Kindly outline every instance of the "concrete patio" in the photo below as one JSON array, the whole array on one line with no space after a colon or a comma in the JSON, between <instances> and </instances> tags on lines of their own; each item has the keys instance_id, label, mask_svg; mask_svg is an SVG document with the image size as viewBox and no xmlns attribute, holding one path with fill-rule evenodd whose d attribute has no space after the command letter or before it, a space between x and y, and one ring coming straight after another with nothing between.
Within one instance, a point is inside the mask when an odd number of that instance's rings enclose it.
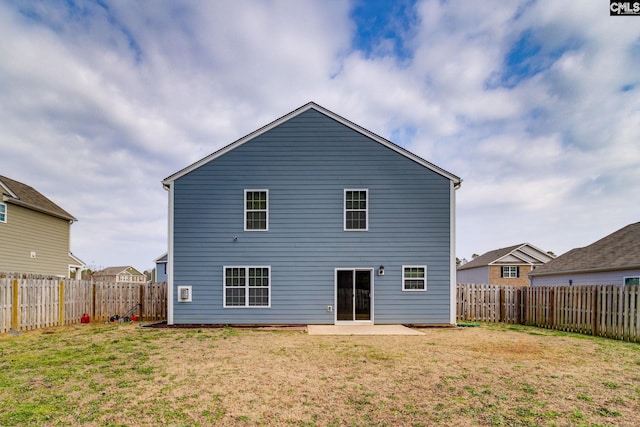
<instances>
[{"instance_id":1,"label":"concrete patio","mask_svg":"<svg viewBox=\"0 0 640 427\"><path fill-rule=\"evenodd\" d=\"M417 330L411 329L402 325L383 325L361 324L350 324L348 325L308 325L307 329L309 335L424 335L423 333Z\"/></svg>"}]
</instances>

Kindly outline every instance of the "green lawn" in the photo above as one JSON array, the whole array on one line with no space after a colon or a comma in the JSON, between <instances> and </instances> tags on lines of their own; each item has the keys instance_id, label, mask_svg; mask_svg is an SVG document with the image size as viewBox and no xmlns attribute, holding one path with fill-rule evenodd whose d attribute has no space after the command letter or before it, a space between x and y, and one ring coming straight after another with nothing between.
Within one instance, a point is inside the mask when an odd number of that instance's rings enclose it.
<instances>
[{"instance_id":1,"label":"green lawn","mask_svg":"<svg viewBox=\"0 0 640 427\"><path fill-rule=\"evenodd\" d=\"M42 425L149 426L164 425L205 426L211 425L374 426L636 426L640 425L640 345L520 326L494 325L455 329L425 329L425 336L310 336L300 331L276 331L233 329L143 329L133 324L103 325L94 324L64 327L13 335L0 335L0 426Z\"/></svg>"}]
</instances>

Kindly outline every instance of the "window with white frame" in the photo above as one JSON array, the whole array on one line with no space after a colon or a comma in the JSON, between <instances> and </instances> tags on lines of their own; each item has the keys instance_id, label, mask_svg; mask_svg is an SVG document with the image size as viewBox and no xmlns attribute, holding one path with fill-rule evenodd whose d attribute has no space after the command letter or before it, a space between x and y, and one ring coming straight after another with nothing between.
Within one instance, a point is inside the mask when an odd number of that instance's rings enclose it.
<instances>
[{"instance_id":1,"label":"window with white frame","mask_svg":"<svg viewBox=\"0 0 640 427\"><path fill-rule=\"evenodd\" d=\"M224 307L270 307L270 266L232 266L230 267L224 267L224 275L223 279L224 287Z\"/></svg>"},{"instance_id":2,"label":"window with white frame","mask_svg":"<svg viewBox=\"0 0 640 427\"><path fill-rule=\"evenodd\" d=\"M0 203L0 222L2 223L6 223L7 215L7 211L6 204L2 203Z\"/></svg>"},{"instance_id":3,"label":"window with white frame","mask_svg":"<svg viewBox=\"0 0 640 427\"><path fill-rule=\"evenodd\" d=\"M268 190L245 190L245 216L245 231L268 231Z\"/></svg>"},{"instance_id":4,"label":"window with white frame","mask_svg":"<svg viewBox=\"0 0 640 427\"><path fill-rule=\"evenodd\" d=\"M501 273L501 277L504 278L518 278L519 276L519 266L502 266Z\"/></svg>"},{"instance_id":5,"label":"window with white frame","mask_svg":"<svg viewBox=\"0 0 640 427\"><path fill-rule=\"evenodd\" d=\"M344 231L368 231L368 189L344 189Z\"/></svg>"},{"instance_id":6,"label":"window with white frame","mask_svg":"<svg viewBox=\"0 0 640 427\"><path fill-rule=\"evenodd\" d=\"M403 284L403 291L426 291L427 280L426 276L427 268L426 266L403 266L402 282Z\"/></svg>"},{"instance_id":7,"label":"window with white frame","mask_svg":"<svg viewBox=\"0 0 640 427\"><path fill-rule=\"evenodd\" d=\"M624 280L624 284L625 286L640 285L640 276L636 276L634 277L625 277Z\"/></svg>"}]
</instances>

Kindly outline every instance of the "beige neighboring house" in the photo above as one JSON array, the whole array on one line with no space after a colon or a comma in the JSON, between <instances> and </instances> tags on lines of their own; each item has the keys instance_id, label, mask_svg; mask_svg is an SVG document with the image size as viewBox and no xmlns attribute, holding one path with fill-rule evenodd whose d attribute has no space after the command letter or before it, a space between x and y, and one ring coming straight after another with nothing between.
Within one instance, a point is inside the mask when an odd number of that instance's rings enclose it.
<instances>
[{"instance_id":1,"label":"beige neighboring house","mask_svg":"<svg viewBox=\"0 0 640 427\"><path fill-rule=\"evenodd\" d=\"M77 219L30 186L0 175L0 189L2 196L0 203L0 244L2 248L0 252L0 272L30 273L80 279L81 271L86 268L85 263L70 253L70 226Z\"/></svg>"},{"instance_id":2,"label":"beige neighboring house","mask_svg":"<svg viewBox=\"0 0 640 427\"><path fill-rule=\"evenodd\" d=\"M108 267L102 270L93 273L93 278L95 282L124 283L131 283L138 284L147 283L147 276L131 266L117 266L115 267Z\"/></svg>"},{"instance_id":3,"label":"beige neighboring house","mask_svg":"<svg viewBox=\"0 0 640 427\"><path fill-rule=\"evenodd\" d=\"M556 257L528 243L523 243L516 245L490 251L457 268L457 283L467 283L501 285L520 286L529 286L529 280L528 273L537 267L545 264Z\"/></svg>"}]
</instances>

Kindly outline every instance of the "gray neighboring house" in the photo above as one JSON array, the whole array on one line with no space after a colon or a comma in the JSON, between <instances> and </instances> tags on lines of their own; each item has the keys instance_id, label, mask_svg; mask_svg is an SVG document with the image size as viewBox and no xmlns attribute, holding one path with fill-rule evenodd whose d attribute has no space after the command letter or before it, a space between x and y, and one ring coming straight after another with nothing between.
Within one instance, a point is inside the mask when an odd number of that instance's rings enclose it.
<instances>
[{"instance_id":1,"label":"gray neighboring house","mask_svg":"<svg viewBox=\"0 0 640 427\"><path fill-rule=\"evenodd\" d=\"M455 324L455 192L462 179L315 103L309 103L162 180L169 197L168 286L168 324L303 324L370 323Z\"/></svg>"},{"instance_id":2,"label":"gray neighboring house","mask_svg":"<svg viewBox=\"0 0 640 427\"><path fill-rule=\"evenodd\" d=\"M457 268L457 283L465 283L484 284L518 286L529 286L529 279L527 274L534 269L554 259L554 256L528 243L524 243L490 251Z\"/></svg>"},{"instance_id":3,"label":"gray neighboring house","mask_svg":"<svg viewBox=\"0 0 640 427\"><path fill-rule=\"evenodd\" d=\"M154 260L155 266L155 273L153 279L156 283L160 283L167 282L167 266L168 254L164 252L161 256Z\"/></svg>"},{"instance_id":4,"label":"gray neighboring house","mask_svg":"<svg viewBox=\"0 0 640 427\"><path fill-rule=\"evenodd\" d=\"M559 285L563 286L582 285L629 285L640 284L640 222L627 226L585 247L573 249L543 266L537 268L529 274L531 286L552 286Z\"/></svg>"}]
</instances>

